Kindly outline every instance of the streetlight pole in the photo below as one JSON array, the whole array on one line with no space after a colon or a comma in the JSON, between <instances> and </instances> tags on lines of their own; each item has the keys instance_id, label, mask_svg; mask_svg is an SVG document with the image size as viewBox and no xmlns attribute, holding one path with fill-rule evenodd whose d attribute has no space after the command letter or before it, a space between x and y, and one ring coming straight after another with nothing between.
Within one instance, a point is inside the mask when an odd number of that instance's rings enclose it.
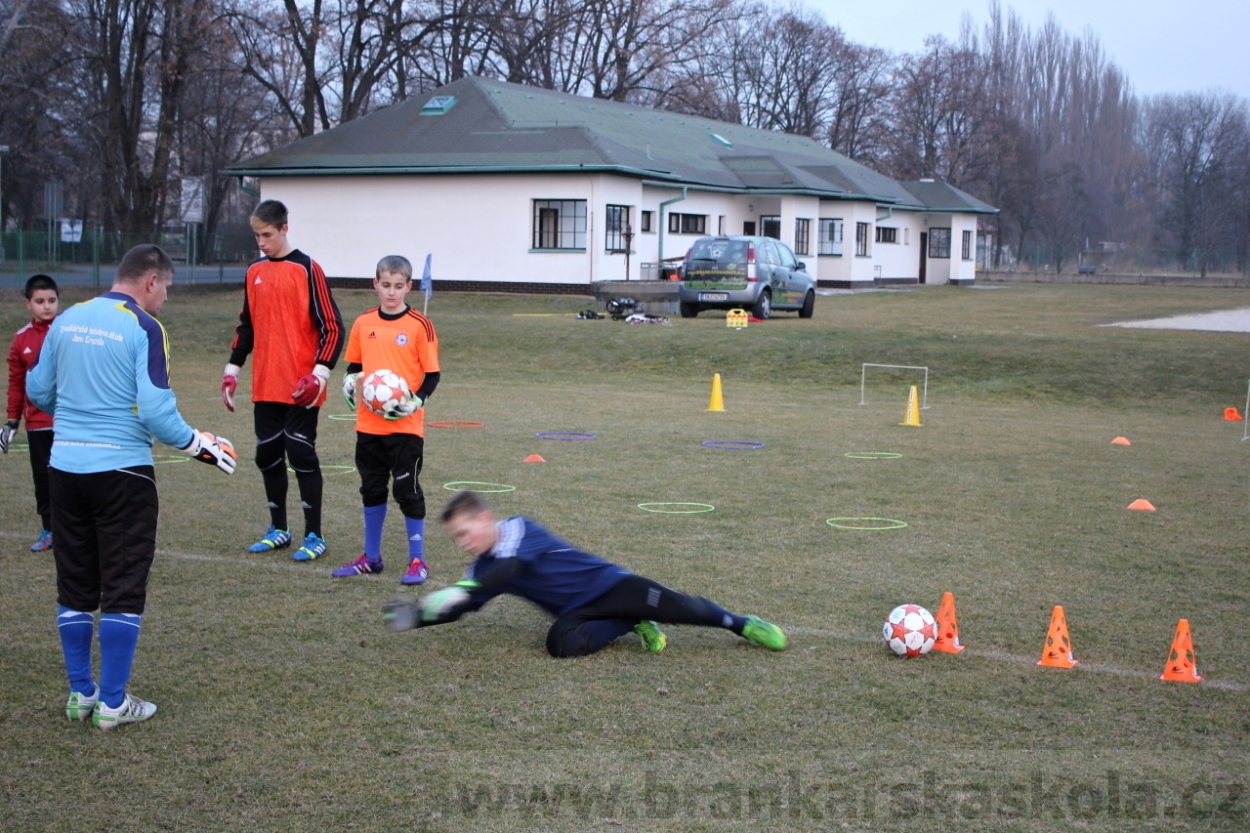
<instances>
[{"instance_id":1,"label":"streetlight pole","mask_svg":"<svg viewBox=\"0 0 1250 833\"><path fill-rule=\"evenodd\" d=\"M3 209L4 204L3 197L2 163L3 155L11 150L10 146L6 145L0 145L0 263L4 263L5 259L4 234Z\"/></svg>"}]
</instances>

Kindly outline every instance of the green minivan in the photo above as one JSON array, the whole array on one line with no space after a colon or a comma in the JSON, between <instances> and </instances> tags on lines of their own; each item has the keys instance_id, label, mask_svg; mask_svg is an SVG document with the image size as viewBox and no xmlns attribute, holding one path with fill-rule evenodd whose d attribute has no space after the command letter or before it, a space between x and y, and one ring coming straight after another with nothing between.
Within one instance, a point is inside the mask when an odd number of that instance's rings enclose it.
<instances>
[{"instance_id":1,"label":"green minivan","mask_svg":"<svg viewBox=\"0 0 1250 833\"><path fill-rule=\"evenodd\" d=\"M814 310L815 282L806 271L806 267L784 243L767 237L741 236L699 238L685 257L679 294L680 313L683 318L692 318L705 309L745 309L758 319L768 319L774 309L796 309L800 317L811 318Z\"/></svg>"}]
</instances>

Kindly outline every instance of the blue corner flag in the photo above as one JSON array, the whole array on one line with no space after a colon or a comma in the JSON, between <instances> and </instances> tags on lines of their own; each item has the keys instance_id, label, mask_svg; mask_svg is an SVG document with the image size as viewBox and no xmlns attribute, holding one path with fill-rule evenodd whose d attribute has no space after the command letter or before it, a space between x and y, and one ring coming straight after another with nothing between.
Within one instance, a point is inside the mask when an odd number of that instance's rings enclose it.
<instances>
[{"instance_id":1,"label":"blue corner flag","mask_svg":"<svg viewBox=\"0 0 1250 833\"><path fill-rule=\"evenodd\" d=\"M432 295L432 287L431 268L432 254L428 254L424 265L424 269L419 288L424 294L427 301Z\"/></svg>"}]
</instances>

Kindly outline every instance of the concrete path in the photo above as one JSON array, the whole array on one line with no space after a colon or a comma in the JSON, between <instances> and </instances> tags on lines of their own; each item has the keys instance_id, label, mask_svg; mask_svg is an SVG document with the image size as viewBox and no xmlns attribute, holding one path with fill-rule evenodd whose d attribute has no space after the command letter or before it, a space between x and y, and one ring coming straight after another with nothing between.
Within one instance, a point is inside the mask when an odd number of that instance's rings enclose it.
<instances>
[{"instance_id":1,"label":"concrete path","mask_svg":"<svg viewBox=\"0 0 1250 833\"><path fill-rule=\"evenodd\" d=\"M1207 313L1188 314L1163 318L1107 324L1102 326L1167 329L1175 329L1230 332L1250 332L1250 307L1225 310L1220 310Z\"/></svg>"}]
</instances>

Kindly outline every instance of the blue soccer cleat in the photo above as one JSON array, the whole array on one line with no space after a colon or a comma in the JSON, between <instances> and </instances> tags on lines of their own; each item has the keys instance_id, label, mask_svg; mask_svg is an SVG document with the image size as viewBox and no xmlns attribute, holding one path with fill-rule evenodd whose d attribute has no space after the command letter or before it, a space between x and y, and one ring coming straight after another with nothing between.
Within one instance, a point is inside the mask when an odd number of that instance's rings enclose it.
<instances>
[{"instance_id":1,"label":"blue soccer cleat","mask_svg":"<svg viewBox=\"0 0 1250 833\"><path fill-rule=\"evenodd\" d=\"M310 532L305 538L301 547L292 554L293 560L299 562L311 561L316 559L325 553L327 549L327 545L324 539L317 534Z\"/></svg>"},{"instance_id":2,"label":"blue soccer cleat","mask_svg":"<svg viewBox=\"0 0 1250 833\"><path fill-rule=\"evenodd\" d=\"M411 559L406 572L401 578L401 584L408 585L418 585L424 583L428 575L428 567L424 561L419 555Z\"/></svg>"},{"instance_id":3,"label":"blue soccer cleat","mask_svg":"<svg viewBox=\"0 0 1250 833\"><path fill-rule=\"evenodd\" d=\"M287 547L291 541L291 536L289 530L279 530L272 526L262 537L248 548L249 553L262 553Z\"/></svg>"},{"instance_id":4,"label":"blue soccer cleat","mask_svg":"<svg viewBox=\"0 0 1250 833\"><path fill-rule=\"evenodd\" d=\"M44 552L53 548L53 536L51 531L47 529L42 529L36 541L30 547L30 552Z\"/></svg>"},{"instance_id":5,"label":"blue soccer cleat","mask_svg":"<svg viewBox=\"0 0 1250 833\"><path fill-rule=\"evenodd\" d=\"M362 554L359 558L352 562L335 569L331 572L333 577L349 577L368 574L377 574L383 572L383 563L381 559L373 560Z\"/></svg>"}]
</instances>

